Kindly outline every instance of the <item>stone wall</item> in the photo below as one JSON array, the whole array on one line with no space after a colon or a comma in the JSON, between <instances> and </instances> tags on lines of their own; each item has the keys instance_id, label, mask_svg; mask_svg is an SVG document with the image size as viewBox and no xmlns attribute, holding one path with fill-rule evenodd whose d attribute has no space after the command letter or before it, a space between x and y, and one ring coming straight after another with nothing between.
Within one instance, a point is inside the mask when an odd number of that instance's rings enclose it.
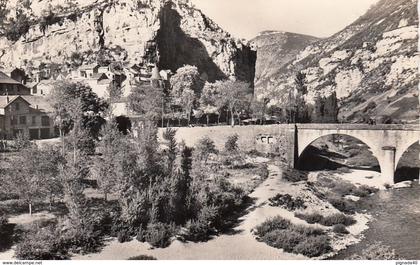
<instances>
[{"instance_id":1,"label":"stone wall","mask_svg":"<svg viewBox=\"0 0 420 265\"><path fill-rule=\"evenodd\" d=\"M239 145L242 151L247 151L256 150L265 153L274 153L279 154L282 161L292 166L294 159L294 144L295 136L294 125L282 125L252 126L237 126L233 127L227 126L202 127L186 128L176 128L177 132L176 137L178 142L184 141L189 146L194 146L202 137L207 136L212 139L219 150L223 150L226 141L228 137L234 134L238 134L239 138ZM161 141L164 129L159 129L158 137Z\"/></svg>"}]
</instances>

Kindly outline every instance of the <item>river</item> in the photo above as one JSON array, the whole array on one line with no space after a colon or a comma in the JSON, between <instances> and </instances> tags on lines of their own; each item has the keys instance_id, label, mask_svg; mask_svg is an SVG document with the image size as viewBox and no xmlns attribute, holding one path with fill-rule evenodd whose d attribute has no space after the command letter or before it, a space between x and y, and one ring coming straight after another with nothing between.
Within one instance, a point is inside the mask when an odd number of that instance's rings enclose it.
<instances>
[{"instance_id":1,"label":"river","mask_svg":"<svg viewBox=\"0 0 420 265\"><path fill-rule=\"evenodd\" d=\"M333 259L347 259L354 254L360 254L365 248L373 243L378 241L393 248L400 257L404 259L415 260L420 260L420 186L417 182L412 188L399 189L384 191L380 191L371 197L365 198L359 201L361 209L365 210L374 217L364 234L365 238L360 242L347 248L336 255Z\"/></svg>"}]
</instances>

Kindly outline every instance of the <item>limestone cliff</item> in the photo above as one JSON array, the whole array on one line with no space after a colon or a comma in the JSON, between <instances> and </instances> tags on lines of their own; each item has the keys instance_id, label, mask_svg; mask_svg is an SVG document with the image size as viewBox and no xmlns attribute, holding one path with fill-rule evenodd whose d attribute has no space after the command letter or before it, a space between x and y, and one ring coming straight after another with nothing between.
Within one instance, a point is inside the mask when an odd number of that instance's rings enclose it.
<instances>
[{"instance_id":1,"label":"limestone cliff","mask_svg":"<svg viewBox=\"0 0 420 265\"><path fill-rule=\"evenodd\" d=\"M412 0L381 0L364 15L343 30L332 36L312 43L298 53L294 60L285 66L275 67L274 75L267 76L259 80L256 89L263 98L265 94L276 95L275 101L284 101L284 96L293 85L293 78L299 70L307 75L309 93L306 99L311 103L316 95L328 95L335 91L340 100L341 109L340 116L342 120L360 122L370 118L376 118L380 120L386 115L395 121L414 122L418 120L418 55L417 51L418 31L418 19L416 1Z\"/></svg>"},{"instance_id":2,"label":"limestone cliff","mask_svg":"<svg viewBox=\"0 0 420 265\"><path fill-rule=\"evenodd\" d=\"M5 36L0 36L0 64L7 68L12 67L26 67L43 63L72 64L91 63L104 58L116 60L131 64L138 63L146 56L156 60L161 68L175 70L185 64L196 65L202 73L206 73L210 80L227 77L234 77L248 81L254 81L255 53L246 45L232 37L186 0L53 0L33 0L25 12L31 17L31 25L28 32L15 41L8 40ZM13 9L13 0L8 8ZM49 17L52 12L55 16Z\"/></svg>"}]
</instances>

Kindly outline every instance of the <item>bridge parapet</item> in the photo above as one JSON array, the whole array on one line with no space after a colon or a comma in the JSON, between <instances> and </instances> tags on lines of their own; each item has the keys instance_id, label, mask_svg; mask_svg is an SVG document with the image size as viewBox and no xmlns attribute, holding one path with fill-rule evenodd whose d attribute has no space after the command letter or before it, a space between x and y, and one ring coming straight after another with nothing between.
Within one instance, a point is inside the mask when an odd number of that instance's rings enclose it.
<instances>
[{"instance_id":1,"label":"bridge parapet","mask_svg":"<svg viewBox=\"0 0 420 265\"><path fill-rule=\"evenodd\" d=\"M360 124L354 124L344 123L342 124L296 124L297 129L326 130L393 130L416 131L420 131L420 124L380 124L376 125Z\"/></svg>"}]
</instances>

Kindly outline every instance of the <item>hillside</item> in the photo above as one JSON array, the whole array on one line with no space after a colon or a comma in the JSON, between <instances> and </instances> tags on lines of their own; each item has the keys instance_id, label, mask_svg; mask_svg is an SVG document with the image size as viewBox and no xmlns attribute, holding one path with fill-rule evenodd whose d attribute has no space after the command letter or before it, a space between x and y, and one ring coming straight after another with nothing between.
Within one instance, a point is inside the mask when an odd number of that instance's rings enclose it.
<instances>
[{"instance_id":1,"label":"hillside","mask_svg":"<svg viewBox=\"0 0 420 265\"><path fill-rule=\"evenodd\" d=\"M212 80L232 76L252 82L254 78L255 53L246 45L232 37L197 9L187 0L86 0L82 1L70 0L34 0L20 7L21 13L26 15L28 21L19 22L16 28L19 34L1 34L0 39L0 66L7 68L21 67L25 69L43 63L72 64L84 64L106 60L114 60L129 64L138 63L145 58L154 61L158 61L160 68L175 71L184 64L195 65ZM8 17L12 19L16 11L16 2L23 2L15 0L7 2ZM21 21L26 16L19 15Z\"/></svg>"},{"instance_id":2,"label":"hillside","mask_svg":"<svg viewBox=\"0 0 420 265\"><path fill-rule=\"evenodd\" d=\"M260 33L260 35L251 40L251 45L258 51L256 64L255 83L256 87L260 87L263 86L265 80L269 79L281 72L283 68L287 66L290 62L294 61L298 53L312 43L320 39L315 37L287 32L271 31L265 31Z\"/></svg>"},{"instance_id":3,"label":"hillside","mask_svg":"<svg viewBox=\"0 0 420 265\"><path fill-rule=\"evenodd\" d=\"M306 99L310 104L316 95L328 95L335 91L341 102L340 119L355 122L363 122L370 118L375 118L380 122L389 122L389 117L395 122L415 122L418 118L418 75L417 71L418 61L417 45L418 33L418 19L416 1L410 0L381 0L356 21L344 29L331 37L314 42L299 52L294 61L286 67L273 66L279 71L271 70L274 74L259 80L256 89L259 93L259 97L275 94L272 103L284 101L285 94L293 85L293 79L298 71L304 72L307 76L309 92Z\"/></svg>"}]
</instances>

